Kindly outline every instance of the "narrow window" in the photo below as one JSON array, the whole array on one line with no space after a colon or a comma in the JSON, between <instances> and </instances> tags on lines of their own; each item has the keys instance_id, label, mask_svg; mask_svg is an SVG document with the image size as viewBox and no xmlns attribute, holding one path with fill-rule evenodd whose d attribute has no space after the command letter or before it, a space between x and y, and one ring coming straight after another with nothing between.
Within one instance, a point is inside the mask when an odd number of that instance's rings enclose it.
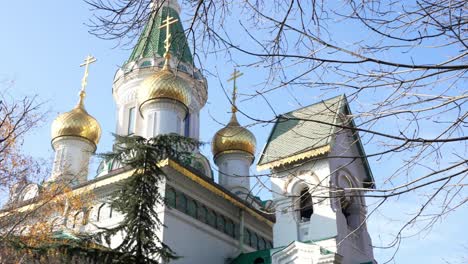
<instances>
[{"instance_id":1,"label":"narrow window","mask_svg":"<svg viewBox=\"0 0 468 264\"><path fill-rule=\"evenodd\" d=\"M154 136L158 133L159 133L158 128L159 128L158 125L157 113L155 112L151 114L149 118L150 122L148 126L149 134L149 135ZM151 129L152 127L152 131Z\"/></svg>"},{"instance_id":2,"label":"narrow window","mask_svg":"<svg viewBox=\"0 0 468 264\"><path fill-rule=\"evenodd\" d=\"M182 193L178 192L177 195L176 204L176 208L180 211L186 213L187 211L187 197Z\"/></svg>"},{"instance_id":3,"label":"narrow window","mask_svg":"<svg viewBox=\"0 0 468 264\"><path fill-rule=\"evenodd\" d=\"M110 206L110 209L109 218L112 218L113 210L112 206Z\"/></svg>"},{"instance_id":4,"label":"narrow window","mask_svg":"<svg viewBox=\"0 0 468 264\"><path fill-rule=\"evenodd\" d=\"M300 204L299 202L300 217L301 221L305 222L310 220L311 216L313 213L313 211L312 198L308 188L305 188L301 191L300 196Z\"/></svg>"},{"instance_id":5,"label":"narrow window","mask_svg":"<svg viewBox=\"0 0 468 264\"><path fill-rule=\"evenodd\" d=\"M84 216L82 220L82 225L86 225L88 224L91 211L94 208L92 207L90 208L86 208L84 212Z\"/></svg>"},{"instance_id":6,"label":"narrow window","mask_svg":"<svg viewBox=\"0 0 468 264\"><path fill-rule=\"evenodd\" d=\"M236 239L238 239L240 235L240 228L239 224L236 224L235 222L234 226L233 237Z\"/></svg>"},{"instance_id":7,"label":"narrow window","mask_svg":"<svg viewBox=\"0 0 468 264\"><path fill-rule=\"evenodd\" d=\"M75 228L77 223L79 219L79 216L81 212L77 212L74 216L73 224L72 228Z\"/></svg>"},{"instance_id":8,"label":"narrow window","mask_svg":"<svg viewBox=\"0 0 468 264\"><path fill-rule=\"evenodd\" d=\"M207 224L209 224L211 226L216 227L216 214L211 210L209 210L207 214Z\"/></svg>"},{"instance_id":9,"label":"narrow window","mask_svg":"<svg viewBox=\"0 0 468 264\"><path fill-rule=\"evenodd\" d=\"M244 232L244 244L249 245L251 244L251 234L249 230L245 229Z\"/></svg>"},{"instance_id":10,"label":"narrow window","mask_svg":"<svg viewBox=\"0 0 468 264\"><path fill-rule=\"evenodd\" d=\"M196 218L197 216L197 204L193 199L189 199L188 204L188 214L193 217Z\"/></svg>"},{"instance_id":11,"label":"narrow window","mask_svg":"<svg viewBox=\"0 0 468 264\"><path fill-rule=\"evenodd\" d=\"M207 208L205 206L201 206L200 208L199 206L198 215L198 219L202 222L206 223L207 219Z\"/></svg>"},{"instance_id":12,"label":"narrow window","mask_svg":"<svg viewBox=\"0 0 468 264\"><path fill-rule=\"evenodd\" d=\"M251 247L256 248L254 249L258 249L258 237L256 233L254 233L253 235L252 233L251 240Z\"/></svg>"},{"instance_id":13,"label":"narrow window","mask_svg":"<svg viewBox=\"0 0 468 264\"><path fill-rule=\"evenodd\" d=\"M259 250L263 250L266 249L266 243L264 238L260 238L258 241L258 248Z\"/></svg>"},{"instance_id":14,"label":"narrow window","mask_svg":"<svg viewBox=\"0 0 468 264\"><path fill-rule=\"evenodd\" d=\"M97 217L97 221L100 221L101 215L102 210L105 205L105 203L104 203L98 208Z\"/></svg>"},{"instance_id":15,"label":"narrow window","mask_svg":"<svg viewBox=\"0 0 468 264\"><path fill-rule=\"evenodd\" d=\"M184 122L184 135L185 137L189 137L190 135L190 121L191 115L189 114L187 114L185 119Z\"/></svg>"},{"instance_id":16,"label":"narrow window","mask_svg":"<svg viewBox=\"0 0 468 264\"><path fill-rule=\"evenodd\" d=\"M176 206L176 194L174 189L172 188L168 188L166 192L166 204L172 208Z\"/></svg>"},{"instance_id":17,"label":"narrow window","mask_svg":"<svg viewBox=\"0 0 468 264\"><path fill-rule=\"evenodd\" d=\"M346 203L342 203L342 212L345 217L348 226L352 229L357 229L361 225L361 221L359 205L357 204L355 200L351 200Z\"/></svg>"},{"instance_id":18,"label":"narrow window","mask_svg":"<svg viewBox=\"0 0 468 264\"><path fill-rule=\"evenodd\" d=\"M176 130L177 134L181 135L182 134L181 127L181 123L182 121L180 117L178 116L177 115L176 122Z\"/></svg>"},{"instance_id":19,"label":"narrow window","mask_svg":"<svg viewBox=\"0 0 468 264\"><path fill-rule=\"evenodd\" d=\"M272 249L273 247L273 243L270 241L268 241L267 244L267 249Z\"/></svg>"},{"instance_id":20,"label":"narrow window","mask_svg":"<svg viewBox=\"0 0 468 264\"><path fill-rule=\"evenodd\" d=\"M229 236L234 237L234 224L232 220L227 220L226 223L226 227L225 231Z\"/></svg>"},{"instance_id":21,"label":"narrow window","mask_svg":"<svg viewBox=\"0 0 468 264\"><path fill-rule=\"evenodd\" d=\"M225 219L222 215L218 216L217 221L217 229L220 231L224 233L225 231Z\"/></svg>"},{"instance_id":22,"label":"narrow window","mask_svg":"<svg viewBox=\"0 0 468 264\"><path fill-rule=\"evenodd\" d=\"M128 129L127 134L130 135L134 134L135 130L135 107L131 107L129 110L128 115Z\"/></svg>"}]
</instances>

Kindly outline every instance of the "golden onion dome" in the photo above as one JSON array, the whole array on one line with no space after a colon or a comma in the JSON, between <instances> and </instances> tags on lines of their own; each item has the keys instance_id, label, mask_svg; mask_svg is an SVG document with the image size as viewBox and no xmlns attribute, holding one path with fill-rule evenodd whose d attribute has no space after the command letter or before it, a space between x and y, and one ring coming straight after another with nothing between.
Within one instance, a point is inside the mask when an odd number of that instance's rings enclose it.
<instances>
[{"instance_id":1,"label":"golden onion dome","mask_svg":"<svg viewBox=\"0 0 468 264\"><path fill-rule=\"evenodd\" d=\"M150 76L143 81L138 91L138 100L140 104L140 109L146 103L153 100L160 99L169 99L177 101L181 103L186 107L190 105L191 95L191 89L189 83L180 76L175 73L168 67L164 67L163 69Z\"/></svg>"},{"instance_id":2,"label":"golden onion dome","mask_svg":"<svg viewBox=\"0 0 468 264\"><path fill-rule=\"evenodd\" d=\"M99 124L95 118L88 114L84 107L83 101L85 96L85 92L81 90L80 94L80 98L78 104L71 111L61 114L53 121L51 129L51 133L52 141L58 138L67 136L83 138L91 142L96 146L98 144L101 134L101 128Z\"/></svg>"},{"instance_id":3,"label":"golden onion dome","mask_svg":"<svg viewBox=\"0 0 468 264\"><path fill-rule=\"evenodd\" d=\"M239 151L247 152L253 156L255 155L256 144L256 140L254 135L247 129L243 127L238 123L235 113L233 113L230 121L227 126L218 131L215 135L212 141L212 152L216 159L217 154L218 155L226 152Z\"/></svg>"}]
</instances>

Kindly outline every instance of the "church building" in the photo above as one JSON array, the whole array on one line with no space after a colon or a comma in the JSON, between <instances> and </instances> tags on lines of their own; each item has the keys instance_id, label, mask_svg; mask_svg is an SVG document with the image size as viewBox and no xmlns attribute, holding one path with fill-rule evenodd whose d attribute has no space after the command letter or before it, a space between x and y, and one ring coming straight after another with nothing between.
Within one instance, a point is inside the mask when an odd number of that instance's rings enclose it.
<instances>
[{"instance_id":1,"label":"church building","mask_svg":"<svg viewBox=\"0 0 468 264\"><path fill-rule=\"evenodd\" d=\"M350 107L345 95L339 95L281 115L275 122L260 156L256 158L257 142L256 136L238 121L236 103L236 78L240 75L236 70L233 75L234 87L230 120L224 120L228 124L212 135L213 166L201 151L195 148L190 164L183 164L171 159L162 160L159 165L167 175L160 188L167 204L156 206L163 225L157 236L181 258L169 262L177 264L253 264L319 263L352 264L375 263L372 244L366 225L366 202L361 191L351 191L350 187L362 190L374 188L374 180L358 134L354 128ZM180 18L180 7L177 0L170 0L153 12L129 58L115 74L112 89L117 111L116 135L138 135L146 138L173 133L199 140L201 119L200 112L208 99L208 82L196 66ZM107 199L118 187L119 182L131 176L131 172L116 162L103 160L95 176L88 179L89 161L101 137L100 122L85 110L87 66L95 59L89 56L85 62L86 70L77 105L69 111L58 116L52 124L51 142L55 155L50 181L69 182L74 192L92 188L95 199L91 207L49 221L63 221L65 230L74 233L98 231L96 226L112 227L123 218L109 206ZM272 200L265 201L252 195L249 174L252 166L263 173L270 173ZM26 203L38 194L38 185L32 184L20 192L12 191L10 201ZM120 237L115 236L111 245L118 245ZM218 180L214 181L214 170Z\"/></svg>"}]
</instances>

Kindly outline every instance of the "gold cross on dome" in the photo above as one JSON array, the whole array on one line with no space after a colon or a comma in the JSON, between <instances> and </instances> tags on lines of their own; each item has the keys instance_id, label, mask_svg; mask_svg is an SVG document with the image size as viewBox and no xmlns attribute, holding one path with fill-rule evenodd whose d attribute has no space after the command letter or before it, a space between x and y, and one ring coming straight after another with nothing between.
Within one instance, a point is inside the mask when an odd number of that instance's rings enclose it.
<instances>
[{"instance_id":1,"label":"gold cross on dome","mask_svg":"<svg viewBox=\"0 0 468 264\"><path fill-rule=\"evenodd\" d=\"M85 59L84 63L80 64L80 68L81 67L85 66L85 70L84 75L82 79L81 86L81 91L84 91L87 84L87 79L89 72L89 65L92 63L96 62L96 58L90 55L88 55Z\"/></svg>"},{"instance_id":2,"label":"gold cross on dome","mask_svg":"<svg viewBox=\"0 0 468 264\"><path fill-rule=\"evenodd\" d=\"M170 40L172 36L170 30L170 25L175 23L179 20L172 17L168 14L166 18L163 22L163 24L158 28L163 29L165 28L166 32L166 36L165 43L166 54L170 53L169 52L170 46L171 45Z\"/></svg>"},{"instance_id":3,"label":"gold cross on dome","mask_svg":"<svg viewBox=\"0 0 468 264\"><path fill-rule=\"evenodd\" d=\"M233 81L233 86L232 103L232 112L236 112L237 110L236 104L237 92L237 87L236 80L244 74L242 73L236 69L233 70L235 71L231 74L231 78L227 80L228 82Z\"/></svg>"}]
</instances>

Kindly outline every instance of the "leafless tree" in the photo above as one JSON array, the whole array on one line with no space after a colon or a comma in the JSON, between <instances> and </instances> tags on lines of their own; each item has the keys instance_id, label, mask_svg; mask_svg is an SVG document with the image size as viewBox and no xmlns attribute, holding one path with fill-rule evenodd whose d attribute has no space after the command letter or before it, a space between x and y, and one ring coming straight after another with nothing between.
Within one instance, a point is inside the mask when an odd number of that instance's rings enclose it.
<instances>
[{"instance_id":1,"label":"leafless tree","mask_svg":"<svg viewBox=\"0 0 468 264\"><path fill-rule=\"evenodd\" d=\"M11 89L14 82L8 81L4 81L0 83L0 172L0 187L3 197L14 186L24 186L28 181L41 174L41 162L34 159L23 151L23 147L24 139L28 132L37 127L39 123L43 120L44 114L41 110L42 103L39 102L35 96L25 96L18 99L11 95Z\"/></svg>"},{"instance_id":2,"label":"leafless tree","mask_svg":"<svg viewBox=\"0 0 468 264\"><path fill-rule=\"evenodd\" d=\"M235 65L264 69L267 77L262 85L241 95L244 101L260 98L265 102L264 108L271 112L269 119L240 107L239 112L250 119L253 124L265 124L275 122L280 116L275 107L275 93L287 89L293 97L296 89L310 89L317 97L346 93L355 113L346 117L353 120L356 126L329 124L343 130L350 129L360 134L363 143L371 150L365 157L373 161L383 163L395 160L399 162L392 172L376 174L377 186L374 190L352 188L359 195L376 198L376 209L386 201L404 195L419 196L421 206L407 219L389 246L397 249L406 229L418 223L421 231L427 231L444 216L466 204L467 166L467 104L468 96L466 86L468 45L467 41L468 3L462 0L381 1L375 0L311 1L291 0L275 1L247 0L241 1L210 0L188 1L184 2L184 14L187 19L186 28L194 55L208 55L214 53L227 53ZM149 17L151 0L87 0L96 15L90 22L91 32L101 38L114 39L128 44L141 32ZM339 195L341 190L332 189L322 194L315 193L316 199ZM321 123L311 116L297 121ZM256 175L259 185L265 188L260 175ZM244 55L249 61L240 61L238 54Z\"/></svg>"}]
</instances>

